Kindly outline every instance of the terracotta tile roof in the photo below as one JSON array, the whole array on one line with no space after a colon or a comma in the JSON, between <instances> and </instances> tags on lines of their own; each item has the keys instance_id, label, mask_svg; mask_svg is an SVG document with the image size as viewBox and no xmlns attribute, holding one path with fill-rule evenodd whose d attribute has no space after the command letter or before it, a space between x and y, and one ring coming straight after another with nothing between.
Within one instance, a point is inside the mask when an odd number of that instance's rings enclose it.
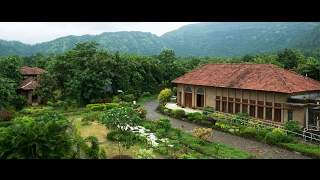
<instances>
[{"instance_id":1,"label":"terracotta tile roof","mask_svg":"<svg viewBox=\"0 0 320 180\"><path fill-rule=\"evenodd\" d=\"M22 74L23 75L27 76L30 75L28 76L33 75L39 75L43 73L43 72L47 72L47 71L37 67L30 68L32 67L23 66L25 67L20 68L20 70Z\"/></svg>"},{"instance_id":2,"label":"terracotta tile roof","mask_svg":"<svg viewBox=\"0 0 320 180\"><path fill-rule=\"evenodd\" d=\"M320 82L310 78L303 76L291 71L286 70L270 64L213 64L209 63L190 71L190 72L171 81L172 83L176 83L194 85L208 86L228 88L247 89L253 90L270 91L276 92L289 93L320 90Z\"/></svg>"},{"instance_id":3,"label":"terracotta tile roof","mask_svg":"<svg viewBox=\"0 0 320 180\"><path fill-rule=\"evenodd\" d=\"M30 90L35 89L38 85L38 84L35 79L34 79L31 77L27 77L21 85L16 88L17 89Z\"/></svg>"}]
</instances>

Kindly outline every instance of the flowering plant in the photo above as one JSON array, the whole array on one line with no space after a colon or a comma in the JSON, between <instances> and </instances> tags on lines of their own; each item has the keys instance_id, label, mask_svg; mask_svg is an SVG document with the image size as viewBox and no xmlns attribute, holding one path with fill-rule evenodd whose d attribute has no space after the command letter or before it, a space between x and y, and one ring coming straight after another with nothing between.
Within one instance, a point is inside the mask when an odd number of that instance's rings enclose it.
<instances>
[{"instance_id":1,"label":"flowering plant","mask_svg":"<svg viewBox=\"0 0 320 180\"><path fill-rule=\"evenodd\" d=\"M191 132L191 134L201 139L206 140L210 137L212 138L214 136L212 135L213 131L212 128L201 128L198 127L194 128Z\"/></svg>"}]
</instances>

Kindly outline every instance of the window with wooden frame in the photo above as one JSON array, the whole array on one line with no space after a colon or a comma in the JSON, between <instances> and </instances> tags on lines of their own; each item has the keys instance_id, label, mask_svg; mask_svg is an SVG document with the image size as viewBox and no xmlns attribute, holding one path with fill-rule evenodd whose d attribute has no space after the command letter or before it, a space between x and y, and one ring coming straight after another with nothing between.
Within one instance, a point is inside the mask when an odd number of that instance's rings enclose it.
<instances>
[{"instance_id":1,"label":"window with wooden frame","mask_svg":"<svg viewBox=\"0 0 320 180\"><path fill-rule=\"evenodd\" d=\"M204 106L204 92L203 88L199 88L197 91L196 98L196 106L201 108L202 107Z\"/></svg>"},{"instance_id":2,"label":"window with wooden frame","mask_svg":"<svg viewBox=\"0 0 320 180\"><path fill-rule=\"evenodd\" d=\"M266 102L266 106L269 106L267 107L266 108L266 119L268 120L272 120L272 102Z\"/></svg>"},{"instance_id":3,"label":"window with wooden frame","mask_svg":"<svg viewBox=\"0 0 320 180\"><path fill-rule=\"evenodd\" d=\"M235 103L235 113L241 112L240 111L240 103ZM240 98L235 98L235 102L240 102Z\"/></svg>"},{"instance_id":4,"label":"window with wooden frame","mask_svg":"<svg viewBox=\"0 0 320 180\"><path fill-rule=\"evenodd\" d=\"M248 105L247 104L242 104L242 113L247 113L248 115ZM242 102L244 103L248 103L248 99L242 99Z\"/></svg>"},{"instance_id":5,"label":"window with wooden frame","mask_svg":"<svg viewBox=\"0 0 320 180\"><path fill-rule=\"evenodd\" d=\"M249 116L254 117L255 117L255 110L256 106L254 105L250 105L249 114ZM250 104L255 104L255 100L250 100Z\"/></svg>"},{"instance_id":6,"label":"window with wooden frame","mask_svg":"<svg viewBox=\"0 0 320 180\"><path fill-rule=\"evenodd\" d=\"M260 105L262 106L258 106L258 109L257 112L258 110L257 114L258 112L257 116L259 119L263 119L264 107L263 108L264 102L265 101L258 101L258 105Z\"/></svg>"},{"instance_id":7,"label":"window with wooden frame","mask_svg":"<svg viewBox=\"0 0 320 180\"><path fill-rule=\"evenodd\" d=\"M275 108L274 117L274 121L281 122L281 114L282 110L277 108ZM281 104L279 103L275 103L275 107L277 107L281 108Z\"/></svg>"},{"instance_id":8,"label":"window with wooden frame","mask_svg":"<svg viewBox=\"0 0 320 180\"><path fill-rule=\"evenodd\" d=\"M234 99L229 97L228 108L228 113L233 113L233 104L235 103L229 101L234 101L232 100Z\"/></svg>"},{"instance_id":9,"label":"window with wooden frame","mask_svg":"<svg viewBox=\"0 0 320 180\"><path fill-rule=\"evenodd\" d=\"M227 103L228 102L224 101L222 103L222 112L227 112ZM222 97L222 100L227 100L227 97Z\"/></svg>"},{"instance_id":10,"label":"window with wooden frame","mask_svg":"<svg viewBox=\"0 0 320 180\"><path fill-rule=\"evenodd\" d=\"M216 111L220 111L220 96L216 96L216 105L215 109Z\"/></svg>"}]
</instances>

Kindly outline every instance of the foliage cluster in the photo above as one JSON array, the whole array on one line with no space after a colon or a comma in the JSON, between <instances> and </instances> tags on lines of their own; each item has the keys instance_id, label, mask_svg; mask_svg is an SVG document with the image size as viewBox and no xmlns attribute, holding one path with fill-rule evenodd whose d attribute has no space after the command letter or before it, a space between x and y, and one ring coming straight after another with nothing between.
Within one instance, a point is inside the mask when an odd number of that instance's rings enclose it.
<instances>
[{"instance_id":1,"label":"foliage cluster","mask_svg":"<svg viewBox=\"0 0 320 180\"><path fill-rule=\"evenodd\" d=\"M74 153L72 147L72 141L68 133L67 134L68 122L62 119L58 120L42 121L41 118L37 121L34 117L23 116L25 117L15 118L13 124L5 128L1 128L0 133L0 158L5 159L60 159L71 158Z\"/></svg>"},{"instance_id":2,"label":"foliage cluster","mask_svg":"<svg viewBox=\"0 0 320 180\"><path fill-rule=\"evenodd\" d=\"M168 88L164 88L166 89L161 90L158 96L158 101L161 106L165 105L167 101L168 102L169 102L172 95L172 90Z\"/></svg>"}]
</instances>

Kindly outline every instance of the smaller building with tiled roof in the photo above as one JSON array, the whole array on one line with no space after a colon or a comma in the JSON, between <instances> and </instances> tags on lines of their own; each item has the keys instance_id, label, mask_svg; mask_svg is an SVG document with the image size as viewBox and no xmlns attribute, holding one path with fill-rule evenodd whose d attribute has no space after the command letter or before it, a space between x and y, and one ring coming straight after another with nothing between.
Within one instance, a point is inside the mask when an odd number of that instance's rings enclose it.
<instances>
[{"instance_id":1,"label":"smaller building with tiled roof","mask_svg":"<svg viewBox=\"0 0 320 180\"><path fill-rule=\"evenodd\" d=\"M31 67L25 66L21 68L20 67L20 71L23 76L36 76L48 71L45 70L37 67Z\"/></svg>"},{"instance_id":2,"label":"smaller building with tiled roof","mask_svg":"<svg viewBox=\"0 0 320 180\"><path fill-rule=\"evenodd\" d=\"M23 77L26 77L23 82L23 83L19 85L16 89L18 94L25 96L28 101L27 100L27 105L37 104L41 103L42 99L39 95L36 95L33 93L35 88L39 85L36 79L37 77L43 73L48 72L48 71L42 69L37 67L29 67L25 66L19 69Z\"/></svg>"},{"instance_id":3,"label":"smaller building with tiled roof","mask_svg":"<svg viewBox=\"0 0 320 180\"><path fill-rule=\"evenodd\" d=\"M320 117L319 109L316 102L319 101L320 82L306 76L301 75L270 64L214 64L208 63L189 72L171 81L173 83L177 84L177 104L184 107L199 108L206 106L211 106L217 111L229 113L248 113L251 117L272 122L282 123L293 120L298 120L301 126L309 126L316 125L317 121Z\"/></svg>"},{"instance_id":4,"label":"smaller building with tiled roof","mask_svg":"<svg viewBox=\"0 0 320 180\"><path fill-rule=\"evenodd\" d=\"M15 89L19 89L24 90L26 91L35 89L38 85L38 82L32 77L28 77L23 81L24 82Z\"/></svg>"}]
</instances>

